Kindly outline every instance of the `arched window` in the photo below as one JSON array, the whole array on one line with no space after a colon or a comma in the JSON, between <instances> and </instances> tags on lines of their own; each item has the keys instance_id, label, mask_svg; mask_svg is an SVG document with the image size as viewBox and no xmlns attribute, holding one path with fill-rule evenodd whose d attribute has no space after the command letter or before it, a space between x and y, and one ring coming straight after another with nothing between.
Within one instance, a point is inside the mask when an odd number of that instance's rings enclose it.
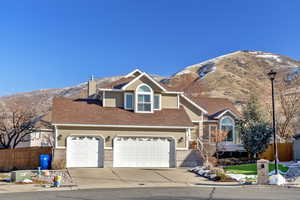
<instances>
[{"instance_id":1,"label":"arched window","mask_svg":"<svg viewBox=\"0 0 300 200\"><path fill-rule=\"evenodd\" d=\"M235 124L234 120L230 117L226 116L227 117L223 117L220 121L220 127L222 131L224 131L228 132L227 135L226 141L228 141L233 142L234 140L234 136Z\"/></svg>"},{"instance_id":2,"label":"arched window","mask_svg":"<svg viewBox=\"0 0 300 200\"><path fill-rule=\"evenodd\" d=\"M151 93L151 88L145 85L143 85L138 88L138 92L142 92L149 93L147 92Z\"/></svg>"},{"instance_id":3,"label":"arched window","mask_svg":"<svg viewBox=\"0 0 300 200\"><path fill-rule=\"evenodd\" d=\"M144 84L143 84L139 86L136 91L137 103L136 108L137 112L152 112L153 91L152 90L148 85Z\"/></svg>"}]
</instances>

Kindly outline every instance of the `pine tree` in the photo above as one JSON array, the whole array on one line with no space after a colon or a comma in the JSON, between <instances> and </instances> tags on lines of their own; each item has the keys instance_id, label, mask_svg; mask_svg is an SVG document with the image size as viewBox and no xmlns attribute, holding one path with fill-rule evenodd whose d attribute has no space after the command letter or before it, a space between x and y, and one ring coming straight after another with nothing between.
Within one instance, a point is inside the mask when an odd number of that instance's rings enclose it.
<instances>
[{"instance_id":1,"label":"pine tree","mask_svg":"<svg viewBox=\"0 0 300 200\"><path fill-rule=\"evenodd\" d=\"M263 121L261 112L259 108L258 99L256 96L252 95L251 95L244 109L243 108L243 113L244 121L248 123L256 123L261 122Z\"/></svg>"},{"instance_id":2,"label":"pine tree","mask_svg":"<svg viewBox=\"0 0 300 200\"><path fill-rule=\"evenodd\" d=\"M267 148L271 138L272 133L272 129L269 123L265 122L267 121L263 119L263 116L261 110L259 109L259 105L257 97L253 95L251 95L244 109L243 110L243 120L240 120L238 124L238 128L240 132L242 142L244 147L249 154L253 157L265 151L266 147Z\"/></svg>"}]
</instances>

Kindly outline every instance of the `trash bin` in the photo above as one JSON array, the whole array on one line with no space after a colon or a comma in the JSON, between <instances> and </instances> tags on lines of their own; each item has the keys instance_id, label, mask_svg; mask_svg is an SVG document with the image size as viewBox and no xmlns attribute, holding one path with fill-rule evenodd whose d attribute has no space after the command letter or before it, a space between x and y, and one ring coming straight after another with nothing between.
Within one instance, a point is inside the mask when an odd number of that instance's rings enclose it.
<instances>
[{"instance_id":1,"label":"trash bin","mask_svg":"<svg viewBox=\"0 0 300 200\"><path fill-rule=\"evenodd\" d=\"M51 165L51 155L46 154L42 154L41 156L40 154L40 166L42 170L49 169L50 169Z\"/></svg>"}]
</instances>

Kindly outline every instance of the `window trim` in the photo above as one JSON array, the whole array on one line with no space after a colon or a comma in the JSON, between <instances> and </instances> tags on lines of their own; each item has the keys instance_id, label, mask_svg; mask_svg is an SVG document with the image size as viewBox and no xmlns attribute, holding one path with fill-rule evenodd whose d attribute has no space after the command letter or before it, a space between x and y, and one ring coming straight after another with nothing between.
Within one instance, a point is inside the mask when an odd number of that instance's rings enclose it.
<instances>
[{"instance_id":1,"label":"window trim","mask_svg":"<svg viewBox=\"0 0 300 200\"><path fill-rule=\"evenodd\" d=\"M209 128L209 143L213 143L212 138L212 129L211 131L212 127L214 127L216 128L216 131L218 131L218 125L216 124L208 124Z\"/></svg>"},{"instance_id":2,"label":"window trim","mask_svg":"<svg viewBox=\"0 0 300 200\"><path fill-rule=\"evenodd\" d=\"M138 113L153 113L153 105L154 101L153 103L154 98L153 89L148 85L143 83L141 84L136 88L135 93L135 100L136 98L135 105L135 112ZM139 111L138 108L138 96L139 94L144 95L150 95L150 111ZM142 87L143 86L147 86L150 90L150 92L140 92L138 91L140 87Z\"/></svg>"},{"instance_id":3,"label":"window trim","mask_svg":"<svg viewBox=\"0 0 300 200\"><path fill-rule=\"evenodd\" d=\"M134 94L131 92L125 92L124 95L124 109L127 110L134 110ZM132 107L130 108L127 107L127 99L126 101L127 97L126 99L127 95L132 95Z\"/></svg>"},{"instance_id":4,"label":"window trim","mask_svg":"<svg viewBox=\"0 0 300 200\"><path fill-rule=\"evenodd\" d=\"M233 125L232 134L232 141L227 141L227 137L226 140L223 142L228 143L233 143L234 145L235 141L235 138L236 140L235 135L235 121L231 116L225 115L227 116L223 116L220 120L219 126L219 130L222 130L222 121L226 118L230 118L232 120L233 124L232 127Z\"/></svg>"},{"instance_id":5,"label":"window trim","mask_svg":"<svg viewBox=\"0 0 300 200\"><path fill-rule=\"evenodd\" d=\"M161 106L162 102L161 101L161 94L154 94L153 99L153 110L161 110ZM155 97L156 96L160 97L159 98L159 108L154 108L155 102L154 103Z\"/></svg>"}]
</instances>

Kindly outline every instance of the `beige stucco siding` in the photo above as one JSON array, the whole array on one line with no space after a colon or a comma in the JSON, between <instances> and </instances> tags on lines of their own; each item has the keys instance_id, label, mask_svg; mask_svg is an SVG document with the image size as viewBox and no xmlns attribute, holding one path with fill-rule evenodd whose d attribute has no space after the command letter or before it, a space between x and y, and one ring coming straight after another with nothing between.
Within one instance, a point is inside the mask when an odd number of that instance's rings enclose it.
<instances>
[{"instance_id":1,"label":"beige stucco siding","mask_svg":"<svg viewBox=\"0 0 300 200\"><path fill-rule=\"evenodd\" d=\"M200 134L199 123L192 123L194 124L194 128L191 130L191 134L190 139L193 140L197 140L197 138L198 138Z\"/></svg>"},{"instance_id":2,"label":"beige stucco siding","mask_svg":"<svg viewBox=\"0 0 300 200\"><path fill-rule=\"evenodd\" d=\"M105 147L112 147L112 141L114 137L119 136L155 136L172 137L175 139L177 148L186 148L186 142L188 139L186 135L186 129L156 129L148 128L150 129L132 128L102 128L90 127L92 128L84 127L58 127L57 132L58 140L57 138L57 143L59 147L63 147L66 146L66 140L67 136L72 135L97 135L101 136L105 138ZM184 138L181 141L180 138Z\"/></svg>"},{"instance_id":3,"label":"beige stucco siding","mask_svg":"<svg viewBox=\"0 0 300 200\"><path fill-rule=\"evenodd\" d=\"M202 111L197 108L193 105L183 98L181 96L180 101L181 105L184 107L186 112L192 121L202 121Z\"/></svg>"},{"instance_id":4,"label":"beige stucco siding","mask_svg":"<svg viewBox=\"0 0 300 200\"><path fill-rule=\"evenodd\" d=\"M178 107L178 98L176 94L175 95L173 94L162 94L161 97L161 101L162 109L175 109L173 108L177 109Z\"/></svg>"},{"instance_id":5,"label":"beige stucco siding","mask_svg":"<svg viewBox=\"0 0 300 200\"><path fill-rule=\"evenodd\" d=\"M122 107L125 105L123 104L124 98L124 94L122 92L118 92L106 91L105 94L105 100L104 98L105 104L104 102L105 107Z\"/></svg>"},{"instance_id":6,"label":"beige stucco siding","mask_svg":"<svg viewBox=\"0 0 300 200\"><path fill-rule=\"evenodd\" d=\"M127 90L131 91L135 91L138 86L142 84L146 84L151 87L154 92L159 92L163 90L155 84L150 80L146 77L144 76L139 79L130 84L126 89Z\"/></svg>"}]
</instances>

